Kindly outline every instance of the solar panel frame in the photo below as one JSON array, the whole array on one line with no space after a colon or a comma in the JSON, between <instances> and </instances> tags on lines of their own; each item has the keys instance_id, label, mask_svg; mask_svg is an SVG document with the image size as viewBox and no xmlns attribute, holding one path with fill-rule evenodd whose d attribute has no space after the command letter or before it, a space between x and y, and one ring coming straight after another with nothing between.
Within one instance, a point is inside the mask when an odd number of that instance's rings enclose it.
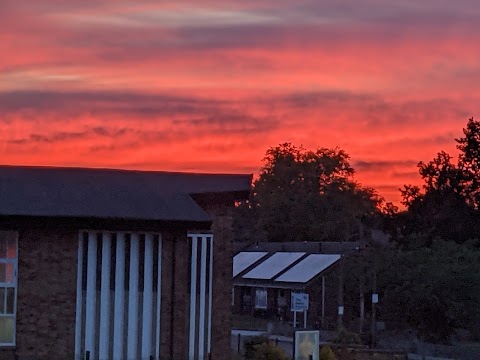
<instances>
[{"instance_id":1,"label":"solar panel frame","mask_svg":"<svg viewBox=\"0 0 480 360\"><path fill-rule=\"evenodd\" d=\"M338 254L310 254L305 258L290 269L275 279L275 282L304 283L306 283L325 270L339 260L342 257Z\"/></svg>"},{"instance_id":2,"label":"solar panel frame","mask_svg":"<svg viewBox=\"0 0 480 360\"><path fill-rule=\"evenodd\" d=\"M266 256L269 252L256 252L245 251L239 253L234 256L233 263L233 278L239 274L258 261Z\"/></svg>"},{"instance_id":3,"label":"solar panel frame","mask_svg":"<svg viewBox=\"0 0 480 360\"><path fill-rule=\"evenodd\" d=\"M306 254L305 252L277 252L262 262L246 274L241 277L247 279L270 280L293 263L298 260Z\"/></svg>"}]
</instances>

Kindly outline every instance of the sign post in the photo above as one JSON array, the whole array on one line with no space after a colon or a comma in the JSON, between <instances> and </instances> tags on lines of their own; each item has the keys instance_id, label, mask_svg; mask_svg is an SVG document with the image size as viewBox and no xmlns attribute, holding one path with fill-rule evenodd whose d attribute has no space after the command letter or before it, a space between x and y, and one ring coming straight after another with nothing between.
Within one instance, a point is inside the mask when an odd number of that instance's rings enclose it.
<instances>
[{"instance_id":1,"label":"sign post","mask_svg":"<svg viewBox=\"0 0 480 360\"><path fill-rule=\"evenodd\" d=\"M304 314L304 328L306 328L307 322L307 311L309 307L309 295L305 293L291 293L291 311L295 312L294 313L293 315L294 319L293 322L294 322L293 326L296 327L297 317L297 312L303 312Z\"/></svg>"}]
</instances>

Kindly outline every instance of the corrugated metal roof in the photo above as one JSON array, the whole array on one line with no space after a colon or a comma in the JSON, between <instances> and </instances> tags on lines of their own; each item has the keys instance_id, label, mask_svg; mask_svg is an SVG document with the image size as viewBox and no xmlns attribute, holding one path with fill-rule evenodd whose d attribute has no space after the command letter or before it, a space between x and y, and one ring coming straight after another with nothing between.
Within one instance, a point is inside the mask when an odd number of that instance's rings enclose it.
<instances>
[{"instance_id":1,"label":"corrugated metal roof","mask_svg":"<svg viewBox=\"0 0 480 360\"><path fill-rule=\"evenodd\" d=\"M210 221L209 217L189 195L208 193L245 192L250 191L251 175L176 173L148 171L137 171L105 169L10 166L0 166L0 215L33 216L72 217L125 218L131 219L177 221Z\"/></svg>"}]
</instances>

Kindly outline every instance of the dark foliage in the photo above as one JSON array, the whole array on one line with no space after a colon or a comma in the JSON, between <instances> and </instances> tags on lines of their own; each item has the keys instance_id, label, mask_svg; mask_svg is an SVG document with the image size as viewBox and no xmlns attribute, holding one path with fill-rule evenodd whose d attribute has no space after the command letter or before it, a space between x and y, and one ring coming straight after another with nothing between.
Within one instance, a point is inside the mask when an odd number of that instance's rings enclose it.
<instances>
[{"instance_id":1,"label":"dark foliage","mask_svg":"<svg viewBox=\"0 0 480 360\"><path fill-rule=\"evenodd\" d=\"M239 238L248 238L252 240L289 241L353 240L359 237L364 224L373 219L382 200L373 189L360 186L353 178L354 171L349 162L349 157L343 150L322 148L312 151L286 143L267 150L259 177L255 182L249 201L240 205L237 209L235 224L236 233Z\"/></svg>"}]
</instances>

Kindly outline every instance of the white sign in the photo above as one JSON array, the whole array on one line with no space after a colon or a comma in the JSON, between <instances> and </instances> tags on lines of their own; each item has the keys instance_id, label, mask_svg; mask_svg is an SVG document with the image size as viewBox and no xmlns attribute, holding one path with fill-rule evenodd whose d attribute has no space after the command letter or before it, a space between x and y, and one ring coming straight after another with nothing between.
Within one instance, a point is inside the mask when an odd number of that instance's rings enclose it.
<instances>
[{"instance_id":1,"label":"white sign","mask_svg":"<svg viewBox=\"0 0 480 360\"><path fill-rule=\"evenodd\" d=\"M294 360L310 360L308 359L319 360L319 339L320 341L319 330L315 331L296 331L295 333Z\"/></svg>"},{"instance_id":2,"label":"white sign","mask_svg":"<svg viewBox=\"0 0 480 360\"><path fill-rule=\"evenodd\" d=\"M343 315L344 313L344 306L338 306L338 315Z\"/></svg>"},{"instance_id":3,"label":"white sign","mask_svg":"<svg viewBox=\"0 0 480 360\"><path fill-rule=\"evenodd\" d=\"M291 296L291 311L304 311L308 310L309 306L309 295L305 293L292 293Z\"/></svg>"},{"instance_id":4,"label":"white sign","mask_svg":"<svg viewBox=\"0 0 480 360\"><path fill-rule=\"evenodd\" d=\"M378 302L378 294L374 293L372 295L372 302L373 304L377 304Z\"/></svg>"}]
</instances>

